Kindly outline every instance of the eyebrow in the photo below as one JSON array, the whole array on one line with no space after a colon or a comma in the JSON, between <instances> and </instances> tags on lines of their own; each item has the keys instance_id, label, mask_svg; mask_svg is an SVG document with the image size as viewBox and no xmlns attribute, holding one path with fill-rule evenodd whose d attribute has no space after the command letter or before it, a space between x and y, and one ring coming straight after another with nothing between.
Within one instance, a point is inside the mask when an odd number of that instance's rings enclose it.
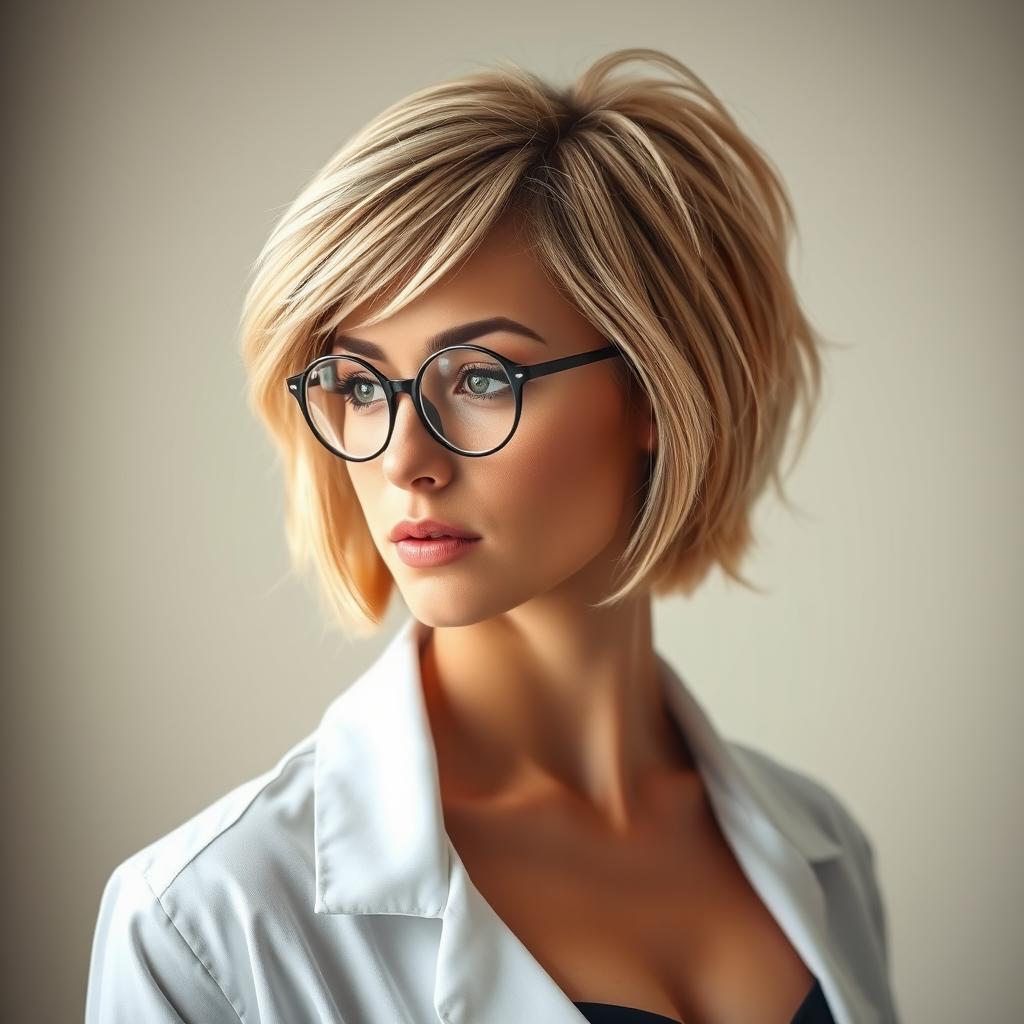
<instances>
[{"instance_id":1,"label":"eyebrow","mask_svg":"<svg viewBox=\"0 0 1024 1024\"><path fill-rule=\"evenodd\" d=\"M493 317L446 328L429 338L425 346L424 357L434 354L447 346L467 342L485 335L498 332L506 332L518 334L546 344L546 340L530 328L514 320L504 317ZM353 353L376 359L387 361L387 356L379 346L369 341L335 333L331 339L332 347L339 346Z\"/></svg>"}]
</instances>

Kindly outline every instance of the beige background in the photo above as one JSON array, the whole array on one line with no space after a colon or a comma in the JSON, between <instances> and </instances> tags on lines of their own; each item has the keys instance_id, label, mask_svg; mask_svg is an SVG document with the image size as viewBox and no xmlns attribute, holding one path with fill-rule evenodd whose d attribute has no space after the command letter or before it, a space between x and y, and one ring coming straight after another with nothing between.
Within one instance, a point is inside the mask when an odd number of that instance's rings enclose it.
<instances>
[{"instance_id":1,"label":"beige background","mask_svg":"<svg viewBox=\"0 0 1024 1024\"><path fill-rule=\"evenodd\" d=\"M600 53L629 44L664 47L704 77L781 169L797 207L802 239L791 264L812 319L850 350L829 355L822 418L790 485L801 519L769 500L760 507L761 545L749 571L772 592L763 598L715 580L695 598L657 605L657 644L685 674L727 735L753 742L835 786L874 837L890 920L897 997L906 1022L1013 1021L1024 1003L1020 723L1021 419L1021 7L1008 3L629 3L624 9L520 0L516 3L364 4L75 3L15 6L7 30L4 398L5 552L3 775L11 824L5 830L6 1021L79 1020L100 888L117 862L271 763L316 724L325 705L374 658L384 640L351 644L322 621L308 585L287 576L279 475L267 439L246 410L235 326L249 268L278 212L353 130L410 90L503 56L564 82Z\"/></svg>"}]
</instances>

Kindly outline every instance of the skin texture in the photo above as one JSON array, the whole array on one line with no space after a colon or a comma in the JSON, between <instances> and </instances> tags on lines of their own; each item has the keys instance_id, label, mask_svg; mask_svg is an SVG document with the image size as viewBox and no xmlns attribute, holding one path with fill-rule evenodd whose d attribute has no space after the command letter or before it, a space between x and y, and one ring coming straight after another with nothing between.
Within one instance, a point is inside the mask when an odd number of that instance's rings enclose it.
<instances>
[{"instance_id":1,"label":"skin texture","mask_svg":"<svg viewBox=\"0 0 1024 1024\"><path fill-rule=\"evenodd\" d=\"M789 1022L813 979L749 885L718 828L686 745L660 695L652 636L650 595L640 594L610 610L588 608L611 590L615 560L625 548L637 506L633 496L657 434L649 405L638 393L626 404L621 360L609 359L531 381L524 390L522 418L513 440L492 456L467 458L445 449L423 427L408 396L399 398L394 433L384 455L364 463L338 462L352 483L378 549L414 617L435 628L420 656L424 689L437 754L447 832L478 889L571 999L618 1003L648 1009L686 1022ZM427 337L447 327L500 315L534 329L547 343L504 332L473 339L518 362L531 363L603 347L607 340L554 288L506 218L457 270L395 316L364 328L368 308L355 309L336 331L379 344L389 358L371 361L389 377L415 377ZM417 569L403 564L387 534L399 520L431 516L468 528L483 537L466 555L446 566Z\"/></svg>"}]
</instances>

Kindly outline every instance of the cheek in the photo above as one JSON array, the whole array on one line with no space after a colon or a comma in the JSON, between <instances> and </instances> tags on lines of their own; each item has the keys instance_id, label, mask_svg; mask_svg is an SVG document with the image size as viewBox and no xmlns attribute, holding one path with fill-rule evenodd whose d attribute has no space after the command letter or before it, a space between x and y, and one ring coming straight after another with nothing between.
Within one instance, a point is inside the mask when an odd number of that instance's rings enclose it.
<instances>
[{"instance_id":1,"label":"cheek","mask_svg":"<svg viewBox=\"0 0 1024 1024\"><path fill-rule=\"evenodd\" d=\"M380 470L374 462L362 464L345 462L345 467L356 501L362 510L371 534L382 556L384 552L380 551L378 534L380 526L377 507L381 489Z\"/></svg>"},{"instance_id":2,"label":"cheek","mask_svg":"<svg viewBox=\"0 0 1024 1024\"><path fill-rule=\"evenodd\" d=\"M594 389L573 410L551 409L545 401L536 401L528 411L524 406L522 421L514 439L502 452L506 457L493 465L495 487L500 489L500 504L507 512L505 522L520 540L527 540L532 548L559 562L588 560L613 539L623 514L625 501L632 485L629 441L624 423L621 397L617 391Z\"/></svg>"}]
</instances>

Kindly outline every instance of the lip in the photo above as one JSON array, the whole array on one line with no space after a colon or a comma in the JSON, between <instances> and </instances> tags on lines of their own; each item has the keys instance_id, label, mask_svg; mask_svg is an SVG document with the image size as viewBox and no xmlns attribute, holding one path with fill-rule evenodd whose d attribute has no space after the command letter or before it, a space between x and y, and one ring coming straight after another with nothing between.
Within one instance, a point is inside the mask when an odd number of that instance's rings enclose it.
<instances>
[{"instance_id":1,"label":"lip","mask_svg":"<svg viewBox=\"0 0 1024 1024\"><path fill-rule=\"evenodd\" d=\"M421 539L406 537L395 542L399 558L407 565L414 567L431 567L445 565L454 561L466 554L479 542L479 538L449 537Z\"/></svg>"},{"instance_id":2,"label":"lip","mask_svg":"<svg viewBox=\"0 0 1024 1024\"><path fill-rule=\"evenodd\" d=\"M432 519L423 519L418 521L403 520L395 525L389 533L389 541L398 542L406 538L425 539L430 533L443 533L450 537L471 540L479 540L480 536L465 528L454 524Z\"/></svg>"}]
</instances>

